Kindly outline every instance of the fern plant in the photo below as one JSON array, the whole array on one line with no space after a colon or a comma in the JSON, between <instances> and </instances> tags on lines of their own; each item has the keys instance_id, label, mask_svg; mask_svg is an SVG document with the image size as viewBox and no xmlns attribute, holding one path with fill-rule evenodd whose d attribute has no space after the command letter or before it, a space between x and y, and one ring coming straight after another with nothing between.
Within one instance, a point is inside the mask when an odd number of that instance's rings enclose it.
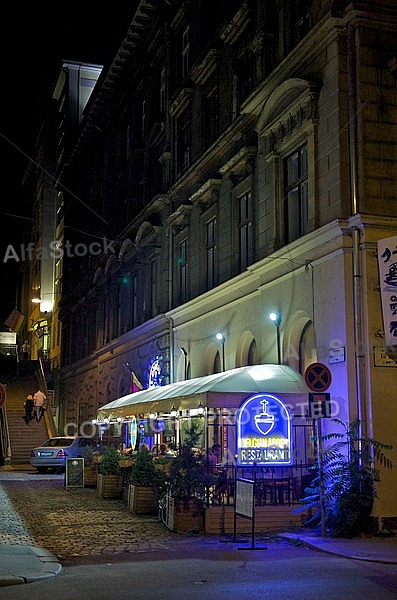
<instances>
[{"instance_id":1,"label":"fern plant","mask_svg":"<svg viewBox=\"0 0 397 600\"><path fill-rule=\"evenodd\" d=\"M324 451L322 457L322 479L326 526L331 537L342 537L351 538L363 533L368 533L370 517L376 495L375 488L375 483L380 481L379 467L392 468L391 460L385 455L384 450L391 450L392 446L378 441L370 437L361 437L361 423L357 418L349 424L337 419L331 421L341 426L343 431L326 434L322 436L323 443L332 442ZM305 497L300 500L302 506L293 512L300 512L307 509L316 509L313 515L306 524L317 525L321 522L320 487L321 482L317 464L312 468L313 478L311 483L305 490Z\"/></svg>"}]
</instances>

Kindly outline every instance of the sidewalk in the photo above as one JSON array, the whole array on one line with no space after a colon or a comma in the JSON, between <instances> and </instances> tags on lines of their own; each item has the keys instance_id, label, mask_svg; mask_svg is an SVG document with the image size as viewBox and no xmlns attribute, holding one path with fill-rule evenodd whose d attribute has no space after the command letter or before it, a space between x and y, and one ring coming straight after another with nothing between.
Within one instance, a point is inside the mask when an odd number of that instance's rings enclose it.
<instances>
[{"instance_id":1,"label":"sidewalk","mask_svg":"<svg viewBox=\"0 0 397 600\"><path fill-rule=\"evenodd\" d=\"M59 557L48 551L35 545L35 541L22 518L15 510L1 482L9 477L4 468L0 468L0 587L5 586L28 583L41 579L55 576L62 572L62 565L59 561ZM397 536L344 539L323 538L315 531L305 530L277 534L273 537L282 538L292 544L302 544L311 549L357 560L384 563L397 564ZM173 544L182 547L186 546L199 548L208 547L221 551L226 547L217 536L212 536L210 541L207 536L197 536L187 539L183 536L178 536L178 540L173 539ZM158 550L158 544L142 540L134 547L140 551L154 551ZM152 523L153 532L158 529L159 523ZM80 502L78 496L74 499L80 507ZM146 522L144 526L146 530L151 523ZM25 478L31 478L28 473ZM158 541L166 542L166 539Z\"/></svg>"}]
</instances>

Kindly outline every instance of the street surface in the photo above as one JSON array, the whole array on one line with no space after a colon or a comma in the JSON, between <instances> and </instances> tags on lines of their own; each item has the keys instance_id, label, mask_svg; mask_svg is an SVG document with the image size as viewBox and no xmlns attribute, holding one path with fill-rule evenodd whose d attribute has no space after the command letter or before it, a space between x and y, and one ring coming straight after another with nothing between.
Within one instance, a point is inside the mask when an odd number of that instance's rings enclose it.
<instances>
[{"instance_id":1,"label":"street surface","mask_svg":"<svg viewBox=\"0 0 397 600\"><path fill-rule=\"evenodd\" d=\"M60 575L32 583L0 588L0 599L59 600L81 599L88 600L203 600L247 599L308 600L389 600L397 598L397 566L342 558L304 548L276 536L256 536L255 549L251 549L251 540L239 538L235 541L221 536L183 536L170 532L154 517L139 517L129 512L123 500L105 500L98 497L94 489L65 489L62 475L40 475L29 472L0 473L0 481L15 509L23 519L24 527L0 522L0 543L30 544L47 549L58 557L64 568Z\"/></svg>"}]
</instances>

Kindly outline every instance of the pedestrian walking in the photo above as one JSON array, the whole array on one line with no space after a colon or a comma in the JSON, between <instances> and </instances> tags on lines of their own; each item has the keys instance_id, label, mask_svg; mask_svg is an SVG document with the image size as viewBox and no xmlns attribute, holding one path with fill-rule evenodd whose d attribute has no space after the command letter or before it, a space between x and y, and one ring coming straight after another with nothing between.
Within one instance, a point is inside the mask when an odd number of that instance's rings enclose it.
<instances>
[{"instance_id":1,"label":"pedestrian walking","mask_svg":"<svg viewBox=\"0 0 397 600\"><path fill-rule=\"evenodd\" d=\"M34 395L33 398L34 402L35 412L36 421L39 422L43 416L46 409L45 409L44 405L46 398L45 394L39 389Z\"/></svg>"},{"instance_id":2,"label":"pedestrian walking","mask_svg":"<svg viewBox=\"0 0 397 600\"><path fill-rule=\"evenodd\" d=\"M29 360L31 350L29 342L26 340L25 340L21 348L22 356L23 360L25 361Z\"/></svg>"},{"instance_id":3,"label":"pedestrian walking","mask_svg":"<svg viewBox=\"0 0 397 600\"><path fill-rule=\"evenodd\" d=\"M33 418L33 414L34 404L33 395L29 394L26 399L24 404L25 414L22 418L25 420L26 424L30 424L29 423Z\"/></svg>"}]
</instances>

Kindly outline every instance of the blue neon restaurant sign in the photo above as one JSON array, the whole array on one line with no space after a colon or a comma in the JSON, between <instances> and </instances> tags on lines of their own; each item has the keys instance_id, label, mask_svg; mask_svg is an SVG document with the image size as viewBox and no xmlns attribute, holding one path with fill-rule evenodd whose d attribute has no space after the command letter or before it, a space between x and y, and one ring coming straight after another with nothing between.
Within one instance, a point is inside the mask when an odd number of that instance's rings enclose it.
<instances>
[{"instance_id":1,"label":"blue neon restaurant sign","mask_svg":"<svg viewBox=\"0 0 397 600\"><path fill-rule=\"evenodd\" d=\"M285 405L278 397L268 394L257 394L248 398L239 408L236 415L237 427L237 464L240 466L287 465L291 464L292 451L291 432L291 416Z\"/></svg>"}]
</instances>

